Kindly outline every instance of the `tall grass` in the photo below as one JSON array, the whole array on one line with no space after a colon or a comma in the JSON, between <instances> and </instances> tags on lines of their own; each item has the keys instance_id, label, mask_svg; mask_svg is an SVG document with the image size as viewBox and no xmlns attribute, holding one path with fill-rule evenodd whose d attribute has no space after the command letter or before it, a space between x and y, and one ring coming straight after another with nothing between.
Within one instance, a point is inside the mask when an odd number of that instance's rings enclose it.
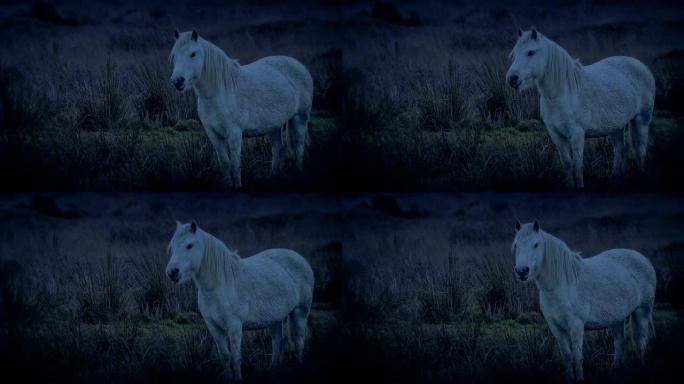
<instances>
[{"instance_id":1,"label":"tall grass","mask_svg":"<svg viewBox=\"0 0 684 384\"><path fill-rule=\"evenodd\" d=\"M121 127L127 117L128 111L127 94L116 63L109 57L100 75L88 74L78 83L75 90L77 97L76 106L78 113L78 126L82 129L93 131L108 130Z\"/></svg>"},{"instance_id":2,"label":"tall grass","mask_svg":"<svg viewBox=\"0 0 684 384\"><path fill-rule=\"evenodd\" d=\"M468 85L464 78L465 72L454 63L450 63L445 74L432 80L423 92L425 97L420 106L420 118L419 123L422 128L433 130L445 130L455 129L461 127L465 121L471 117L471 110Z\"/></svg>"},{"instance_id":3,"label":"tall grass","mask_svg":"<svg viewBox=\"0 0 684 384\"><path fill-rule=\"evenodd\" d=\"M153 61L139 64L135 70L134 82L135 98L133 102L138 119L154 126L174 126L181 121L191 119L198 120L195 97L189 92L181 94L171 87L168 72L168 64Z\"/></svg>"}]
</instances>

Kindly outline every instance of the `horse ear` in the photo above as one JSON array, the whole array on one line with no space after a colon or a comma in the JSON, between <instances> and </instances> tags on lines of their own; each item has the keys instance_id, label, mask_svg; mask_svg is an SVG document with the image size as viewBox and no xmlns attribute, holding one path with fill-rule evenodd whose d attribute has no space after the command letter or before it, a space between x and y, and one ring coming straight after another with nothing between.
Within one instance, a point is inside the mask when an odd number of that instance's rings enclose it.
<instances>
[{"instance_id":1,"label":"horse ear","mask_svg":"<svg viewBox=\"0 0 684 384\"><path fill-rule=\"evenodd\" d=\"M197 41L199 36L197 31L198 30L194 29L192 31L191 37L193 41Z\"/></svg>"},{"instance_id":2,"label":"horse ear","mask_svg":"<svg viewBox=\"0 0 684 384\"><path fill-rule=\"evenodd\" d=\"M515 227L516 232L520 230L521 226L521 222L520 224L519 220L516 220Z\"/></svg>"},{"instance_id":3,"label":"horse ear","mask_svg":"<svg viewBox=\"0 0 684 384\"><path fill-rule=\"evenodd\" d=\"M180 33L177 29L175 30L174 31L174 37L177 41L178 37L179 39Z\"/></svg>"},{"instance_id":4,"label":"horse ear","mask_svg":"<svg viewBox=\"0 0 684 384\"><path fill-rule=\"evenodd\" d=\"M539 224L538 220L535 219L533 225L533 229L535 232L539 232L540 228L540 224Z\"/></svg>"},{"instance_id":5,"label":"horse ear","mask_svg":"<svg viewBox=\"0 0 684 384\"><path fill-rule=\"evenodd\" d=\"M178 230L182 225L182 223L180 221L176 220L176 230Z\"/></svg>"},{"instance_id":6,"label":"horse ear","mask_svg":"<svg viewBox=\"0 0 684 384\"><path fill-rule=\"evenodd\" d=\"M196 220L192 220L190 226L190 232L194 234L195 233L196 233L198 227L195 221Z\"/></svg>"},{"instance_id":7,"label":"horse ear","mask_svg":"<svg viewBox=\"0 0 684 384\"><path fill-rule=\"evenodd\" d=\"M537 32L536 28L533 27L532 30L531 35L534 40L537 40L538 36L538 32Z\"/></svg>"},{"instance_id":8,"label":"horse ear","mask_svg":"<svg viewBox=\"0 0 684 384\"><path fill-rule=\"evenodd\" d=\"M518 36L521 37L523 33L523 30L520 28L518 28Z\"/></svg>"}]
</instances>

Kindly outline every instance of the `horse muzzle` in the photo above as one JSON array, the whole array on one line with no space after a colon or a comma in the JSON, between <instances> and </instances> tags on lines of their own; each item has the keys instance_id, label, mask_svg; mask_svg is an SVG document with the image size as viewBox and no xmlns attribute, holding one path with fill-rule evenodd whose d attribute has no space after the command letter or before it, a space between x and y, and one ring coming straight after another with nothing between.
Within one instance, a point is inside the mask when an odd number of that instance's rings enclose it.
<instances>
[{"instance_id":1,"label":"horse muzzle","mask_svg":"<svg viewBox=\"0 0 684 384\"><path fill-rule=\"evenodd\" d=\"M525 267L521 268L515 268L515 272L518 279L523 282L527 281L529 277L529 273L530 269L529 267Z\"/></svg>"},{"instance_id":2,"label":"horse muzzle","mask_svg":"<svg viewBox=\"0 0 684 384\"><path fill-rule=\"evenodd\" d=\"M179 78L172 79L171 82L175 89L182 92L185 88L185 79L182 77L177 77Z\"/></svg>"},{"instance_id":3,"label":"horse muzzle","mask_svg":"<svg viewBox=\"0 0 684 384\"><path fill-rule=\"evenodd\" d=\"M521 84L520 78L517 75L513 75L508 78L508 84L517 91Z\"/></svg>"},{"instance_id":4,"label":"horse muzzle","mask_svg":"<svg viewBox=\"0 0 684 384\"><path fill-rule=\"evenodd\" d=\"M180 279L180 272L178 268L174 268L168 271L167 270L167 275L174 283L178 283Z\"/></svg>"}]
</instances>

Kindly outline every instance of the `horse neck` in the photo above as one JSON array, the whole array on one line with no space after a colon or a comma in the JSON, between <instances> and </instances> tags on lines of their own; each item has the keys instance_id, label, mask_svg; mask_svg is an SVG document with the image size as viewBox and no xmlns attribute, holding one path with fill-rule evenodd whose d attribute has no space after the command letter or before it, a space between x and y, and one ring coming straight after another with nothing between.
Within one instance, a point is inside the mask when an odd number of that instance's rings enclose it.
<instances>
[{"instance_id":1,"label":"horse neck","mask_svg":"<svg viewBox=\"0 0 684 384\"><path fill-rule=\"evenodd\" d=\"M198 271L195 275L195 281L197 286L200 291L206 294L210 294L218 290L222 292L234 292L239 275L240 267L240 259L235 255L218 239L207 233L203 233L203 244L205 252Z\"/></svg>"},{"instance_id":2,"label":"horse neck","mask_svg":"<svg viewBox=\"0 0 684 384\"><path fill-rule=\"evenodd\" d=\"M579 77L581 74L581 70L576 61L572 59L566 51L560 46L544 36L544 38L549 46L549 51L544 75L541 79L537 81L537 88L540 94L540 97L548 100L552 100L567 96L569 94L576 92L579 86ZM563 70L561 74L550 73L551 70L557 70L553 66L554 60L556 67L560 65Z\"/></svg>"},{"instance_id":3,"label":"horse neck","mask_svg":"<svg viewBox=\"0 0 684 384\"><path fill-rule=\"evenodd\" d=\"M574 289L577 284L577 275L579 272L579 261L574 253L559 239L547 233L544 233L545 249L544 259L535 282L542 293L549 294L553 292L561 292L570 289ZM561 261L568 263L560 275L550 268L551 257L565 258ZM551 246L556 248L553 252L562 252L561 256L557 254L553 255L548 251Z\"/></svg>"},{"instance_id":4,"label":"horse neck","mask_svg":"<svg viewBox=\"0 0 684 384\"><path fill-rule=\"evenodd\" d=\"M202 75L196 83L194 87L197 94L200 99L211 100L221 96L229 94L233 91L237 84L237 79L240 73L240 66L226 55L220 48L205 40L201 40L205 50L205 64L202 70ZM211 61L213 65L217 65L221 67L222 78L219 80L208 74L214 68L209 68L208 61Z\"/></svg>"}]
</instances>

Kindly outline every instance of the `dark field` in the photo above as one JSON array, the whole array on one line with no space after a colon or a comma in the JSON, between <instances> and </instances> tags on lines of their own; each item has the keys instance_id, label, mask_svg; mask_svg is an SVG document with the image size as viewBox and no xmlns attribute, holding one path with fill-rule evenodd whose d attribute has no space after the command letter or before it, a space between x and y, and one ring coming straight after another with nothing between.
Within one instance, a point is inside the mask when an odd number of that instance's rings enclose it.
<instances>
[{"instance_id":1,"label":"dark field","mask_svg":"<svg viewBox=\"0 0 684 384\"><path fill-rule=\"evenodd\" d=\"M206 0L187 5L180 2L56 2L11 2L0 5L0 172L3 176L2 191L202 191L221 190L221 175L213 150L199 124L193 95L177 95L168 82L171 70L167 61L174 27L186 30L196 26L201 35L221 46L231 56L246 64L265 55L286 54L301 60L311 71L315 84L314 110L303 175L291 170L275 178L269 176L270 149L267 138L246 139L243 154L243 180L247 191L282 191L542 191L563 189L560 163L539 117L536 92L515 93L504 81L508 53L515 42L517 28L535 26L587 64L609 55L632 55L649 65L657 81L656 115L652 124L646 173L641 174L631 166L625 176L611 177L612 147L608 138L588 140L585 159L585 183L588 190L681 191L684 136L682 109L684 86L684 6L679 2L620 2L602 1L501 4L489 1L447 3L404 1L393 4L366 2L240 2L224 5Z\"/></svg>"},{"instance_id":2,"label":"dark field","mask_svg":"<svg viewBox=\"0 0 684 384\"><path fill-rule=\"evenodd\" d=\"M316 287L304 365L298 366L292 358L283 368L269 370L270 339L267 331L247 331L243 348L244 379L249 382L427 382L559 381L562 369L556 345L538 310L535 287L514 281L510 251L515 215L525 222L538 217L544 228L587 257L610 248L633 248L645 254L655 265L659 281L654 319L657 337L651 340L645 366L638 365L629 345L629 362L623 369L611 370L612 341L609 331L590 331L585 339L585 375L588 382L668 382L681 375L684 355L684 295L684 201L681 196L657 194L554 194L429 194L344 196L320 194L216 194L6 195L0 202L0 369L5 376L43 381L129 382L164 381L220 381L221 370L213 344L196 309L194 286L175 286L165 277L166 247L178 220L193 219L244 257L270 247L287 247L302 253L315 269Z\"/></svg>"}]
</instances>

